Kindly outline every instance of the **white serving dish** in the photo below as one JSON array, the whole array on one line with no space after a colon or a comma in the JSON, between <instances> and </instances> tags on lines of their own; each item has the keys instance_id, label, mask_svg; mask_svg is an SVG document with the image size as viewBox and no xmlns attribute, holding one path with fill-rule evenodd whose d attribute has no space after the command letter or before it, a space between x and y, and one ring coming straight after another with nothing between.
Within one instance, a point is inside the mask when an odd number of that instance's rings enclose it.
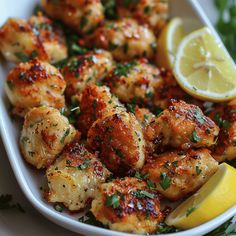
<instances>
[{"instance_id":1,"label":"white serving dish","mask_svg":"<svg viewBox=\"0 0 236 236\"><path fill-rule=\"evenodd\" d=\"M132 234L121 233L93 226L78 222L78 216L72 216L65 213L58 213L42 198L42 194L39 188L42 185L43 177L41 173L31 168L24 161L21 156L18 146L19 128L19 124L10 118L8 111L8 102L4 92L4 81L9 68L9 66L1 59L0 72L0 125L2 138L13 170L17 180L26 197L39 212L50 220L72 231L86 235L93 236L127 236ZM204 25L206 25L216 34L208 19L204 14L201 8L196 0L174 0L173 2L172 15L183 17L186 24L186 29L191 30L198 28ZM0 0L0 7L1 11L0 20L0 26L4 23L8 17L16 17L27 18L31 13L37 1L27 0L21 0L17 1L13 0ZM184 236L199 236L211 231L232 217L236 214L236 205L224 213L211 221L192 229L185 231L167 235ZM208 0L206 0L207 5Z\"/></svg>"}]
</instances>

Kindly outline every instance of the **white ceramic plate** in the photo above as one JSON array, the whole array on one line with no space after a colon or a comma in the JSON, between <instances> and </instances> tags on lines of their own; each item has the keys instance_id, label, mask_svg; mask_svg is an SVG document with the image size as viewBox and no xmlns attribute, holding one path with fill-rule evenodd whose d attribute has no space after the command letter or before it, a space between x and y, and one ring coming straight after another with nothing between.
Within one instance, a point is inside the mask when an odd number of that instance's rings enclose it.
<instances>
[{"instance_id":1,"label":"white ceramic plate","mask_svg":"<svg viewBox=\"0 0 236 236\"><path fill-rule=\"evenodd\" d=\"M16 121L12 120L8 112L8 103L3 88L4 81L9 68L7 64L2 59L0 67L0 125L2 138L13 170L17 180L22 190L27 198L36 209L46 217L56 223L72 231L92 236L127 236L132 234L126 234L92 226L78 222L78 216L72 216L65 213L58 213L42 198L42 194L39 187L43 185L43 175L39 172L29 167L23 160L19 151L18 145L19 131L20 131L19 126ZM213 28L201 9L196 0L182 0L176 1L173 3L177 5L173 9L173 14L178 15L184 18L186 23L186 26L189 30L197 28L203 25L208 25L212 30L215 33ZM17 0L19 1L11 0L0 0L0 7L1 11L0 18L0 25L2 25L9 16L26 18L30 15L37 1L27 0ZM197 236L202 235L212 230L236 214L236 205L226 212L213 220L207 223L193 229L169 235L184 236Z\"/></svg>"}]
</instances>

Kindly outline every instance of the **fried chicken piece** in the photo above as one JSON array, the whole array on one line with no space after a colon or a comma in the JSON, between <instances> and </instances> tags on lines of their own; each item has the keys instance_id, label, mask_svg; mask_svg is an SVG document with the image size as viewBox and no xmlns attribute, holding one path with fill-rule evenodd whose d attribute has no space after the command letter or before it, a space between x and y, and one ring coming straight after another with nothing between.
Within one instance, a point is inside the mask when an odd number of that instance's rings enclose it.
<instances>
[{"instance_id":1,"label":"fried chicken piece","mask_svg":"<svg viewBox=\"0 0 236 236\"><path fill-rule=\"evenodd\" d=\"M65 106L65 100L63 95L66 85L66 83L58 69L46 62L40 61L38 59L34 59L30 61L25 63L20 63L14 68L8 74L5 86L5 90L8 97L11 103L14 107L13 113L23 117L31 108L40 106L44 105L53 107L59 109Z\"/></svg>"},{"instance_id":2,"label":"fried chicken piece","mask_svg":"<svg viewBox=\"0 0 236 236\"><path fill-rule=\"evenodd\" d=\"M88 130L88 136L87 140L90 147L95 151L99 151L101 160L105 164L108 169L118 175L123 175L138 169L142 168L145 160L145 149L144 151L145 142L143 138L142 128L141 126L132 113L121 112L100 119L93 123L92 127Z\"/></svg>"},{"instance_id":3,"label":"fried chicken piece","mask_svg":"<svg viewBox=\"0 0 236 236\"><path fill-rule=\"evenodd\" d=\"M65 36L60 26L58 25L53 24L52 20L46 17L41 14L37 15L39 16L31 16L28 21L32 28L35 34L37 34L44 48L44 49L48 56L50 63L55 63L66 58L67 58L67 48Z\"/></svg>"},{"instance_id":4,"label":"fried chicken piece","mask_svg":"<svg viewBox=\"0 0 236 236\"><path fill-rule=\"evenodd\" d=\"M20 148L24 158L29 163L38 169L44 168L49 166L53 162L63 149L65 145L71 142L75 138L77 133L73 126L70 125L68 119L62 115L60 113L57 109L49 107L43 107L34 108L29 111L26 115L20 139Z\"/></svg>"},{"instance_id":5,"label":"fried chicken piece","mask_svg":"<svg viewBox=\"0 0 236 236\"><path fill-rule=\"evenodd\" d=\"M216 108L209 114L215 122L219 125L220 129L219 138L218 138L216 146L212 148L213 152L213 157L218 161L231 160L235 158L236 158L236 100L233 100L227 104L217 104Z\"/></svg>"},{"instance_id":6,"label":"fried chicken piece","mask_svg":"<svg viewBox=\"0 0 236 236\"><path fill-rule=\"evenodd\" d=\"M58 1L52 0L42 0L41 2L44 9L49 16L56 19L62 20L65 24L81 34L85 34L96 28L99 24L103 22L104 18L103 8L100 0L62 0Z\"/></svg>"},{"instance_id":7,"label":"fried chicken piece","mask_svg":"<svg viewBox=\"0 0 236 236\"><path fill-rule=\"evenodd\" d=\"M196 191L216 172L218 168L218 164L215 160L210 154L209 150L205 149L200 149L194 150L192 149L185 152L181 151L176 151L168 152L158 155L153 159L148 161L144 166L141 173L149 176L147 177L154 187L164 196L170 200L175 201L187 197L190 193L194 193Z\"/></svg>"},{"instance_id":8,"label":"fried chicken piece","mask_svg":"<svg viewBox=\"0 0 236 236\"><path fill-rule=\"evenodd\" d=\"M60 157L56 161L56 162L47 169L46 174L48 182L49 190L46 197L49 202L58 202L62 203L71 211L76 211L81 210L88 206L92 199L96 197L98 187L105 182L106 178L111 174L102 164L96 157L96 155L89 153L87 149L81 144L77 142L73 142L66 147Z\"/></svg>"},{"instance_id":9,"label":"fried chicken piece","mask_svg":"<svg viewBox=\"0 0 236 236\"><path fill-rule=\"evenodd\" d=\"M124 18L116 21L109 21L105 22L102 26L98 27L93 33L86 41L88 47L94 46L92 47L102 48L108 50L110 50L115 60L121 61L125 61L133 59L139 57L145 57L150 59L154 56L154 50L151 46L155 44L156 40L155 36L151 30L146 26L140 25L133 19L128 18Z\"/></svg>"},{"instance_id":10,"label":"fried chicken piece","mask_svg":"<svg viewBox=\"0 0 236 236\"><path fill-rule=\"evenodd\" d=\"M118 0L117 3L117 9L119 17L123 18L124 17L129 17L134 18L141 24L148 24L150 28L154 31L156 35L158 35L160 31L164 26L167 20L168 16L168 2L164 2L159 0L150 0L132 1L128 1Z\"/></svg>"},{"instance_id":11,"label":"fried chicken piece","mask_svg":"<svg viewBox=\"0 0 236 236\"><path fill-rule=\"evenodd\" d=\"M88 53L71 58L70 60L64 68L62 72L66 81L67 85L66 92L67 96L70 97L76 94L80 94L88 84L99 82L102 78L106 76L109 71L113 68L113 60L111 55L109 52L102 50L98 50L94 52L88 52Z\"/></svg>"},{"instance_id":12,"label":"fried chicken piece","mask_svg":"<svg viewBox=\"0 0 236 236\"><path fill-rule=\"evenodd\" d=\"M30 24L26 20L14 18L10 18L0 29L0 50L6 60L13 62L27 61L28 59L33 58L37 56L40 60L48 60L48 56L42 43L34 32Z\"/></svg>"},{"instance_id":13,"label":"fried chicken piece","mask_svg":"<svg viewBox=\"0 0 236 236\"><path fill-rule=\"evenodd\" d=\"M180 101L172 100L172 105L167 109L162 112L150 125L146 127L145 134L146 140L154 146L155 150L157 150L164 146L169 146L186 150L193 147L209 147L215 144L219 131L219 127L209 118L204 115L199 107Z\"/></svg>"},{"instance_id":14,"label":"fried chicken piece","mask_svg":"<svg viewBox=\"0 0 236 236\"><path fill-rule=\"evenodd\" d=\"M150 64L149 64L147 60L143 58L144 59L135 60L125 63L119 63L108 75L105 79L105 81L110 88L113 93L123 102L131 102L138 99L137 103L148 104L152 103L154 95L158 88L158 87L162 85L163 81L162 77L160 76L160 72L158 68Z\"/></svg>"},{"instance_id":15,"label":"fried chicken piece","mask_svg":"<svg viewBox=\"0 0 236 236\"><path fill-rule=\"evenodd\" d=\"M121 104L115 96L111 94L109 88L105 86L97 86L93 84L89 84L84 90L82 94L82 96L80 104L80 110L81 112L78 118L77 122L77 126L80 131L85 135L87 135L88 130L97 119L100 119L109 115L122 112L123 111L125 111L125 107Z\"/></svg>"},{"instance_id":16,"label":"fried chicken piece","mask_svg":"<svg viewBox=\"0 0 236 236\"><path fill-rule=\"evenodd\" d=\"M92 203L92 207L91 210L97 220L108 226L110 229L130 233L142 234L155 233L157 225L163 218L160 208L160 202L158 194L154 191L149 189L146 183L135 178L127 177L126 178L113 180L112 182L103 184L100 186L99 191Z\"/></svg>"}]
</instances>

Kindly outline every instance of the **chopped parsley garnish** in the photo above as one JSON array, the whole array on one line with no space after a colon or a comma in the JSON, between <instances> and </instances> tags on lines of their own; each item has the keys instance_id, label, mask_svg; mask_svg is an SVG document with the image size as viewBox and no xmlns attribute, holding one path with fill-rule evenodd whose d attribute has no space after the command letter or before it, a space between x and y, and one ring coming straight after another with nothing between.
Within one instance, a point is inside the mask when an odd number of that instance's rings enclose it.
<instances>
[{"instance_id":1,"label":"chopped parsley garnish","mask_svg":"<svg viewBox=\"0 0 236 236\"><path fill-rule=\"evenodd\" d=\"M127 43L125 44L124 45L124 49L123 47L124 53L126 53L128 52L128 43Z\"/></svg>"},{"instance_id":2,"label":"chopped parsley garnish","mask_svg":"<svg viewBox=\"0 0 236 236\"><path fill-rule=\"evenodd\" d=\"M186 212L186 216L187 218L190 214L194 213L192 212L196 210L196 207L192 206L193 207L188 208Z\"/></svg>"},{"instance_id":3,"label":"chopped parsley garnish","mask_svg":"<svg viewBox=\"0 0 236 236\"><path fill-rule=\"evenodd\" d=\"M29 61L29 59L28 55L27 55L22 52L16 52L15 55L21 62L25 62Z\"/></svg>"},{"instance_id":4,"label":"chopped parsley garnish","mask_svg":"<svg viewBox=\"0 0 236 236\"><path fill-rule=\"evenodd\" d=\"M233 109L229 112L232 113L236 113L236 109Z\"/></svg>"},{"instance_id":5,"label":"chopped parsley garnish","mask_svg":"<svg viewBox=\"0 0 236 236\"><path fill-rule=\"evenodd\" d=\"M144 10L144 14L146 14L150 12L151 8L148 4L147 6L145 6Z\"/></svg>"},{"instance_id":6,"label":"chopped parsley garnish","mask_svg":"<svg viewBox=\"0 0 236 236\"><path fill-rule=\"evenodd\" d=\"M12 81L11 80L7 80L7 85L11 91L12 90L14 89L14 85Z\"/></svg>"},{"instance_id":7,"label":"chopped parsley garnish","mask_svg":"<svg viewBox=\"0 0 236 236\"><path fill-rule=\"evenodd\" d=\"M57 204L53 204L55 205L53 206L55 210L61 213L61 211L62 213L64 208L62 204L56 203Z\"/></svg>"},{"instance_id":8,"label":"chopped parsley garnish","mask_svg":"<svg viewBox=\"0 0 236 236\"><path fill-rule=\"evenodd\" d=\"M88 19L85 17L83 15L80 21L80 29L83 29L88 23Z\"/></svg>"},{"instance_id":9,"label":"chopped parsley garnish","mask_svg":"<svg viewBox=\"0 0 236 236\"><path fill-rule=\"evenodd\" d=\"M232 144L235 148L236 144L236 140L235 139L232 143Z\"/></svg>"},{"instance_id":10,"label":"chopped parsley garnish","mask_svg":"<svg viewBox=\"0 0 236 236\"><path fill-rule=\"evenodd\" d=\"M173 161L171 164L175 167L179 166L178 165L178 161Z\"/></svg>"},{"instance_id":11,"label":"chopped parsley garnish","mask_svg":"<svg viewBox=\"0 0 236 236\"><path fill-rule=\"evenodd\" d=\"M196 166L196 174L199 175L200 175L200 174L202 171L199 166Z\"/></svg>"},{"instance_id":12,"label":"chopped parsley garnish","mask_svg":"<svg viewBox=\"0 0 236 236\"><path fill-rule=\"evenodd\" d=\"M192 137L190 139L191 142L196 143L200 141L200 138L197 133L195 129L192 133Z\"/></svg>"},{"instance_id":13,"label":"chopped parsley garnish","mask_svg":"<svg viewBox=\"0 0 236 236\"><path fill-rule=\"evenodd\" d=\"M114 75L117 76L127 76L130 71L131 68L137 65L137 62L135 61L131 61L131 62L123 64L122 63L118 63L116 69L114 71Z\"/></svg>"},{"instance_id":14,"label":"chopped parsley garnish","mask_svg":"<svg viewBox=\"0 0 236 236\"><path fill-rule=\"evenodd\" d=\"M109 41L109 47L108 45L109 49L110 51L111 49L111 51L116 49L119 45L113 43Z\"/></svg>"},{"instance_id":15,"label":"chopped parsley garnish","mask_svg":"<svg viewBox=\"0 0 236 236\"><path fill-rule=\"evenodd\" d=\"M194 115L195 119L201 124L202 124L206 121L204 116L202 115L200 110L197 110L195 114Z\"/></svg>"},{"instance_id":16,"label":"chopped parsley garnish","mask_svg":"<svg viewBox=\"0 0 236 236\"><path fill-rule=\"evenodd\" d=\"M117 17L116 10L116 0L102 0L102 3L104 8L105 14L107 19L115 19Z\"/></svg>"},{"instance_id":17,"label":"chopped parsley garnish","mask_svg":"<svg viewBox=\"0 0 236 236\"><path fill-rule=\"evenodd\" d=\"M148 91L150 92L146 92L145 95L146 98L152 98L154 94L152 93L154 92Z\"/></svg>"},{"instance_id":18,"label":"chopped parsley garnish","mask_svg":"<svg viewBox=\"0 0 236 236\"><path fill-rule=\"evenodd\" d=\"M130 103L129 103L127 105L127 110L132 113L135 114L135 110L136 104Z\"/></svg>"},{"instance_id":19,"label":"chopped parsley garnish","mask_svg":"<svg viewBox=\"0 0 236 236\"><path fill-rule=\"evenodd\" d=\"M93 214L89 211L90 212L88 212L83 216L78 219L79 222L85 223L91 225L98 226L104 228L104 225L98 221L96 219Z\"/></svg>"},{"instance_id":20,"label":"chopped parsley garnish","mask_svg":"<svg viewBox=\"0 0 236 236\"><path fill-rule=\"evenodd\" d=\"M136 191L132 191L131 194L136 197L139 198L143 198L147 197L152 199L156 196L155 195L144 190L138 190Z\"/></svg>"},{"instance_id":21,"label":"chopped parsley garnish","mask_svg":"<svg viewBox=\"0 0 236 236\"><path fill-rule=\"evenodd\" d=\"M157 227L157 232L155 233L160 234L164 234L177 232L181 231L173 226L169 226L164 223L160 223Z\"/></svg>"},{"instance_id":22,"label":"chopped parsley garnish","mask_svg":"<svg viewBox=\"0 0 236 236\"><path fill-rule=\"evenodd\" d=\"M123 3L125 7L129 7L130 4L138 4L140 0L123 0Z\"/></svg>"},{"instance_id":23,"label":"chopped parsley garnish","mask_svg":"<svg viewBox=\"0 0 236 236\"><path fill-rule=\"evenodd\" d=\"M77 166L77 169L82 170L83 170L89 167L89 165L91 160L87 158L88 159L85 159L83 163Z\"/></svg>"},{"instance_id":24,"label":"chopped parsley garnish","mask_svg":"<svg viewBox=\"0 0 236 236\"><path fill-rule=\"evenodd\" d=\"M101 142L102 140L101 136L100 135L96 135L98 136L95 136L95 141L97 142Z\"/></svg>"},{"instance_id":25,"label":"chopped parsley garnish","mask_svg":"<svg viewBox=\"0 0 236 236\"><path fill-rule=\"evenodd\" d=\"M171 180L165 172L161 172L160 177L160 186L161 186L163 190L167 190L170 186L171 182Z\"/></svg>"},{"instance_id":26,"label":"chopped parsley garnish","mask_svg":"<svg viewBox=\"0 0 236 236\"><path fill-rule=\"evenodd\" d=\"M216 113L214 117L214 120L219 127L224 127L222 128L227 129L231 126L230 125L229 121L222 119L222 118L219 113Z\"/></svg>"},{"instance_id":27,"label":"chopped parsley garnish","mask_svg":"<svg viewBox=\"0 0 236 236\"><path fill-rule=\"evenodd\" d=\"M135 178L142 180L147 178L149 174L148 173L144 174L139 173L141 172L136 171L134 175Z\"/></svg>"},{"instance_id":28,"label":"chopped parsley garnish","mask_svg":"<svg viewBox=\"0 0 236 236\"><path fill-rule=\"evenodd\" d=\"M156 184L153 182L149 180L147 180L147 184L149 189L152 190L156 190Z\"/></svg>"},{"instance_id":29,"label":"chopped parsley garnish","mask_svg":"<svg viewBox=\"0 0 236 236\"><path fill-rule=\"evenodd\" d=\"M3 210L16 209L21 212L24 213L25 211L19 203L12 203L12 195L8 194L4 194L0 195L0 211Z\"/></svg>"},{"instance_id":30,"label":"chopped parsley garnish","mask_svg":"<svg viewBox=\"0 0 236 236\"><path fill-rule=\"evenodd\" d=\"M97 100L96 99L94 100L92 105L94 110L96 110L97 106Z\"/></svg>"},{"instance_id":31,"label":"chopped parsley garnish","mask_svg":"<svg viewBox=\"0 0 236 236\"><path fill-rule=\"evenodd\" d=\"M118 149L114 148L114 150L115 154L121 158L124 158L124 155L120 149Z\"/></svg>"},{"instance_id":32,"label":"chopped parsley garnish","mask_svg":"<svg viewBox=\"0 0 236 236\"><path fill-rule=\"evenodd\" d=\"M116 194L114 194L110 196L107 196L106 202L106 206L113 207L111 208L117 209L115 208L119 207L120 203L119 200L119 196Z\"/></svg>"},{"instance_id":33,"label":"chopped parsley garnish","mask_svg":"<svg viewBox=\"0 0 236 236\"><path fill-rule=\"evenodd\" d=\"M73 51L74 52L79 54L83 54L89 51L87 49L82 47L75 43L74 42L71 46L71 48Z\"/></svg>"},{"instance_id":34,"label":"chopped parsley garnish","mask_svg":"<svg viewBox=\"0 0 236 236\"><path fill-rule=\"evenodd\" d=\"M16 52L15 55L21 62L26 62L33 58L37 57L38 56L38 52L35 50L34 49L31 53L31 55L29 56L22 52Z\"/></svg>"},{"instance_id":35,"label":"chopped parsley garnish","mask_svg":"<svg viewBox=\"0 0 236 236\"><path fill-rule=\"evenodd\" d=\"M60 141L60 143L62 143L63 144L66 138L69 134L70 132L70 128L67 128L67 129L63 135Z\"/></svg>"}]
</instances>

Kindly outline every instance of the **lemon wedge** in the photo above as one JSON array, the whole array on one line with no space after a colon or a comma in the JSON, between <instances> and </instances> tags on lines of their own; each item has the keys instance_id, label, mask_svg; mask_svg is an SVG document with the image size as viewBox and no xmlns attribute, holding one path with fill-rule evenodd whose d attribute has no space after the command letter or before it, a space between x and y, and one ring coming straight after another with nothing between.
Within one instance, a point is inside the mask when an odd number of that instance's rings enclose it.
<instances>
[{"instance_id":1,"label":"lemon wedge","mask_svg":"<svg viewBox=\"0 0 236 236\"><path fill-rule=\"evenodd\" d=\"M176 17L171 20L163 30L161 33L159 39L158 37L157 45L156 62L159 67L163 67L168 69L172 69L174 64L175 56L177 49L177 48L184 36L183 23L181 19Z\"/></svg>"},{"instance_id":2,"label":"lemon wedge","mask_svg":"<svg viewBox=\"0 0 236 236\"><path fill-rule=\"evenodd\" d=\"M218 102L228 101L236 97L236 67L233 61L223 46L210 31L207 27L202 28L202 29L195 31L184 37L178 48L174 68L174 73L177 80L181 87L188 93L193 96L202 100L206 100Z\"/></svg>"},{"instance_id":3,"label":"lemon wedge","mask_svg":"<svg viewBox=\"0 0 236 236\"><path fill-rule=\"evenodd\" d=\"M236 203L236 184L235 186L236 178L236 169L225 163L222 163L217 171L197 192L181 204L168 216L166 220L166 224L177 227L182 229L186 229L194 227L204 223L218 216L231 207Z\"/></svg>"}]
</instances>

